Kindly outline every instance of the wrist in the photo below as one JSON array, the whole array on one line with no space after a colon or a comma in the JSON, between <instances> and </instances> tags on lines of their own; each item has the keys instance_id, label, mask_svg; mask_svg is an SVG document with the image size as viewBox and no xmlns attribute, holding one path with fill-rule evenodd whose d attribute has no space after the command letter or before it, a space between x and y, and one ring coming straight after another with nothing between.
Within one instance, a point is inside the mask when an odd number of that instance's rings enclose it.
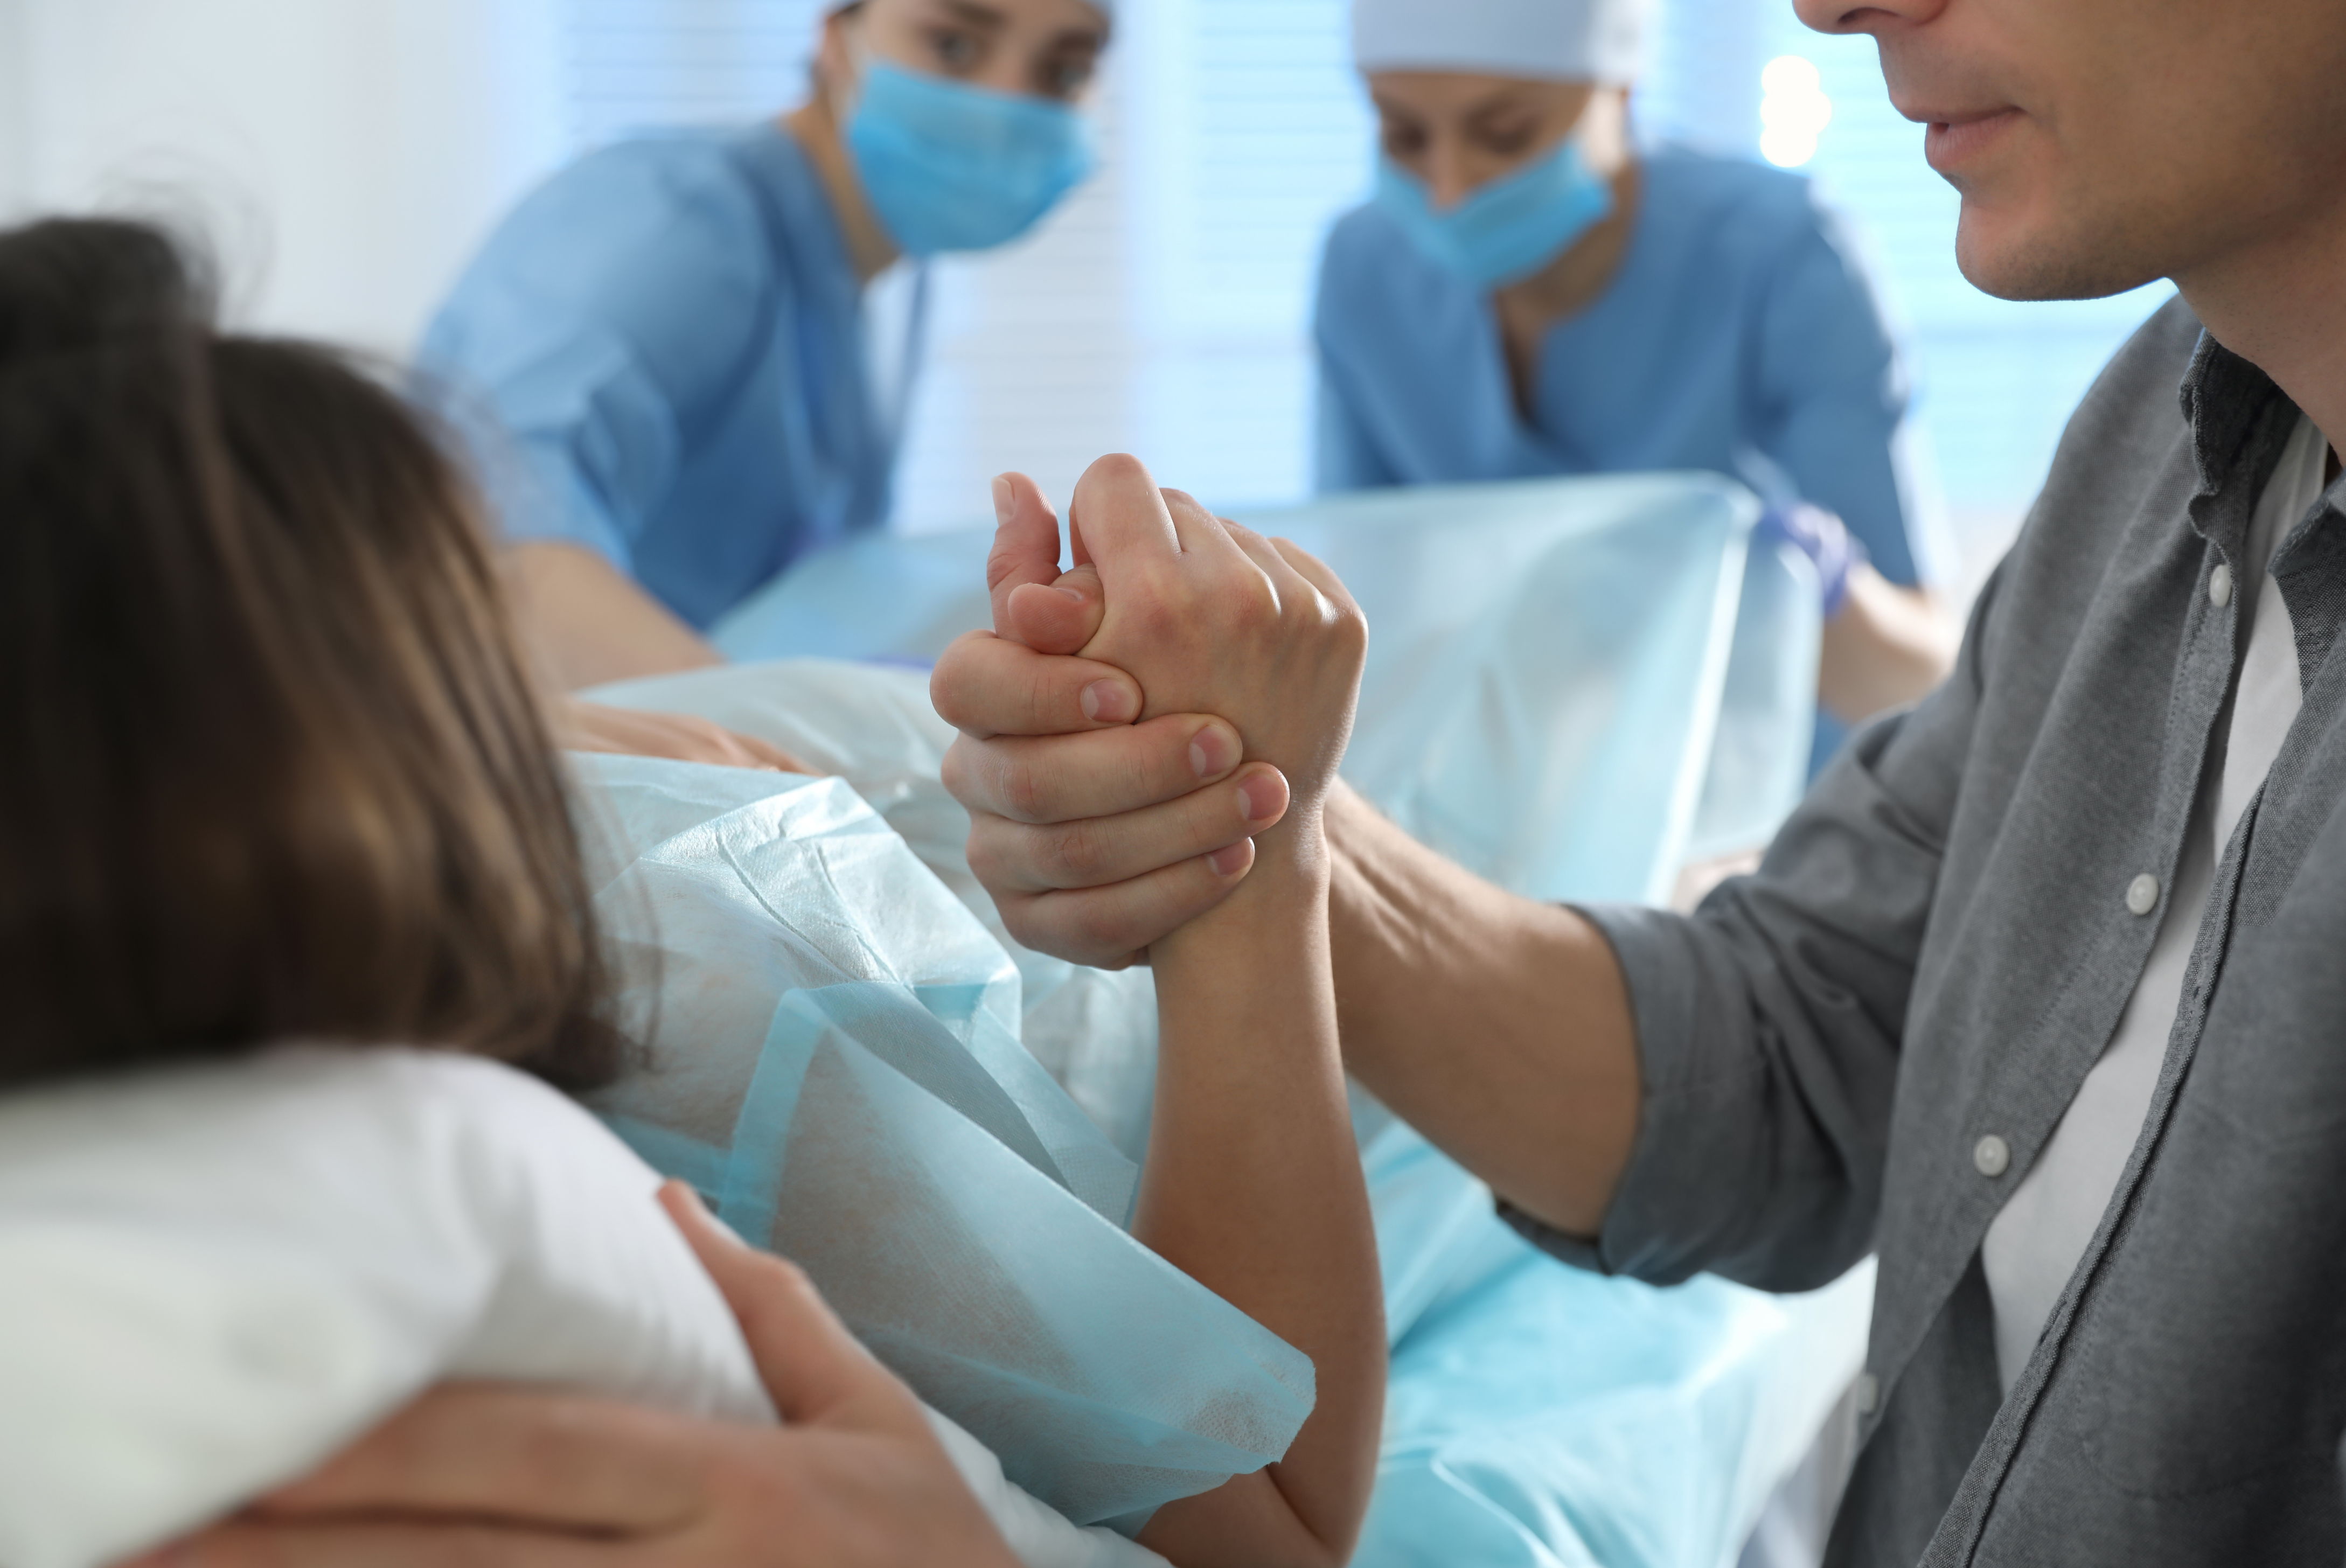
<instances>
[{"instance_id":1,"label":"wrist","mask_svg":"<svg viewBox=\"0 0 2346 1568\"><path fill-rule=\"evenodd\" d=\"M1162 977L1166 965L1207 946L1234 942L1256 956L1312 938L1314 932L1324 932L1331 880L1331 863L1318 813L1311 811L1299 820L1294 814L1256 838L1255 860L1239 887L1219 904L1151 944L1150 954Z\"/></svg>"},{"instance_id":2,"label":"wrist","mask_svg":"<svg viewBox=\"0 0 2346 1568\"><path fill-rule=\"evenodd\" d=\"M1286 815L1274 826L1255 837L1256 860L1239 891L1258 884L1284 892L1309 893L1315 889L1325 891L1331 863L1324 804L1319 800L1292 805Z\"/></svg>"}]
</instances>

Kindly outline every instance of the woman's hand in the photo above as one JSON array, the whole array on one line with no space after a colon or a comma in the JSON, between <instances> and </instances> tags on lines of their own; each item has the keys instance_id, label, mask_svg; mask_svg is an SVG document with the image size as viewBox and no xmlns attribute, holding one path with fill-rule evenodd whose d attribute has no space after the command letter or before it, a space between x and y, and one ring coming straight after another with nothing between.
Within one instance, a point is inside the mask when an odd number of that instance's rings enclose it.
<instances>
[{"instance_id":1,"label":"woman's hand","mask_svg":"<svg viewBox=\"0 0 2346 1568\"><path fill-rule=\"evenodd\" d=\"M1106 605L1101 623L1078 657L1126 671L1146 693L1140 718L1210 711L1237 728L1250 760L1268 760L1283 773L1299 812L1312 817L1332 782L1350 733L1367 641L1366 620L1333 573L1300 548L1212 516L1183 492L1159 490L1143 464L1129 456L1110 456L1095 463L1079 483L1071 512L1076 561L1096 564Z\"/></svg>"},{"instance_id":2,"label":"woman's hand","mask_svg":"<svg viewBox=\"0 0 2346 1568\"><path fill-rule=\"evenodd\" d=\"M1316 1403L1288 1450L1276 1463L1157 1511L1142 1543L1193 1568L1332 1567L1350 1560L1373 1480L1386 1350L1373 1232L1341 1065L1329 932L1330 864L1321 811L1348 738L1366 646L1364 619L1331 573L1301 551L1216 519L1179 492L1160 492L1137 460L1112 456L1094 464L1080 483L1073 508L1077 559L1096 565L1104 613L1079 657L1128 673L1147 694L1142 718L1210 710L1238 729L1250 759L1274 763L1292 787L1294 809L1260 840L1261 859L1231 897L1152 942L1160 1033L1149 1147L1132 1222L1135 1237L1309 1357L1316 1375Z\"/></svg>"},{"instance_id":3,"label":"woman's hand","mask_svg":"<svg viewBox=\"0 0 2346 1568\"><path fill-rule=\"evenodd\" d=\"M1148 943L1222 901L1248 877L1255 837L1282 819L1290 799L1285 779L1269 763L1245 762L1236 728L1206 714L1162 713L1141 723L1142 688L1125 670L1073 656L1099 631L1103 605L1098 569L1088 564L1061 574L1059 517L1029 478L1008 473L994 483L998 529L987 566L995 627L960 637L939 661L930 688L937 711L961 732L944 759L944 783L972 816L967 858L1019 942L1071 960L1114 969L1136 961Z\"/></svg>"},{"instance_id":4,"label":"woman's hand","mask_svg":"<svg viewBox=\"0 0 2346 1568\"><path fill-rule=\"evenodd\" d=\"M236 1521L124 1568L1013 1568L1015 1560L954 1467L913 1395L852 1338L793 1266L743 1246L710 1219L687 1187L670 1182L660 1199L733 1308L785 1427L760 1429L692 1419L607 1401L515 1387L448 1387L430 1393L311 1476L266 1499Z\"/></svg>"}]
</instances>

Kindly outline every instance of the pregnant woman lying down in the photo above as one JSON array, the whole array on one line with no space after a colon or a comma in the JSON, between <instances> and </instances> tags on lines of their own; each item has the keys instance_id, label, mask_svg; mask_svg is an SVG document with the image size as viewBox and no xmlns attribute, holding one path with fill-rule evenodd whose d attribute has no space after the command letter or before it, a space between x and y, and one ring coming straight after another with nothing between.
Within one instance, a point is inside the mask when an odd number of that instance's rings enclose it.
<instances>
[{"instance_id":1,"label":"pregnant woman lying down","mask_svg":"<svg viewBox=\"0 0 2346 1568\"><path fill-rule=\"evenodd\" d=\"M783 1266L739 1247L655 1175L566 1095L644 1071L617 1016L562 778L464 487L402 403L330 351L217 332L170 244L136 225L61 222L0 234L0 1529L8 1568L94 1568L197 1534L189 1561L648 1563L1118 1562L1139 1549L1046 1513L859 1350ZM1137 1238L1311 1358L1317 1403L1278 1462L1156 1509L1138 1542L1178 1564L1342 1563L1372 1482L1384 1359L1373 1245L1337 1056L1317 808L1344 740L1365 639L1356 609L1318 564L1163 496L1128 459L1096 468L1076 505L1107 599L1097 651L1169 700L1227 716L1292 784L1292 803L1229 901L1155 949L1164 1036L1153 1140L1132 1222ZM634 1442L642 1462L582 1475L565 1463L570 1435ZM852 1215L878 1248L886 1220Z\"/></svg>"}]
</instances>

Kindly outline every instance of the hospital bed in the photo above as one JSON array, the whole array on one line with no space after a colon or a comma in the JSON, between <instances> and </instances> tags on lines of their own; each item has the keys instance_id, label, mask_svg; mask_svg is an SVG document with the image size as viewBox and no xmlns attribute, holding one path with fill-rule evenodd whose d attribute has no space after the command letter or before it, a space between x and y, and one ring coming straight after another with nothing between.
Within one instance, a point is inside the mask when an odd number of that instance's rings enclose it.
<instances>
[{"instance_id":1,"label":"hospital bed","mask_svg":"<svg viewBox=\"0 0 2346 1568\"><path fill-rule=\"evenodd\" d=\"M1794 554L1749 547L1758 504L1741 488L1705 475L1648 475L1372 494L1244 516L1255 528L1296 538L1341 574L1369 616L1372 642L1346 777L1411 832L1473 869L1535 898L1662 901L1686 863L1760 846L1798 798L1809 753L1818 636L1814 581ZM1362 1093L1354 1112L1376 1213L1394 1359L1378 1491L1358 1559L1362 1564L1731 1564L1861 1365L1871 1293L1870 1266L1809 1297L1774 1298L1706 1278L1668 1290L1566 1268L1535 1253L1496 1218L1488 1190ZM771 738L843 776L981 919L992 911L959 856L964 822L933 779L948 733L926 710L912 672L988 615L983 571L990 530L918 537L867 536L808 563L739 609L712 636L736 661L825 660L690 674L603 689L602 700L699 713ZM1146 971L1105 976L1014 949L1021 977L1025 1044L1115 1144L1137 1156L1145 1139L1154 1035Z\"/></svg>"}]
</instances>

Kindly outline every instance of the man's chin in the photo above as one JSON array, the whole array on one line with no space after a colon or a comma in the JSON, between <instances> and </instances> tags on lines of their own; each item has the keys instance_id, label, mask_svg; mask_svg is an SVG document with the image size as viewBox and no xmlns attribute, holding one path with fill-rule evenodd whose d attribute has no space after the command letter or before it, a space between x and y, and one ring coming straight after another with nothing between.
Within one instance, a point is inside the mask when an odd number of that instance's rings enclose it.
<instances>
[{"instance_id":1,"label":"man's chin","mask_svg":"<svg viewBox=\"0 0 2346 1568\"><path fill-rule=\"evenodd\" d=\"M1984 210L1969 196L1964 199L1956 240L1956 258L1961 273L1975 287L1993 297L2017 301L2068 300L2103 298L2127 291L2159 277L2157 269L2071 214L2058 220Z\"/></svg>"}]
</instances>

